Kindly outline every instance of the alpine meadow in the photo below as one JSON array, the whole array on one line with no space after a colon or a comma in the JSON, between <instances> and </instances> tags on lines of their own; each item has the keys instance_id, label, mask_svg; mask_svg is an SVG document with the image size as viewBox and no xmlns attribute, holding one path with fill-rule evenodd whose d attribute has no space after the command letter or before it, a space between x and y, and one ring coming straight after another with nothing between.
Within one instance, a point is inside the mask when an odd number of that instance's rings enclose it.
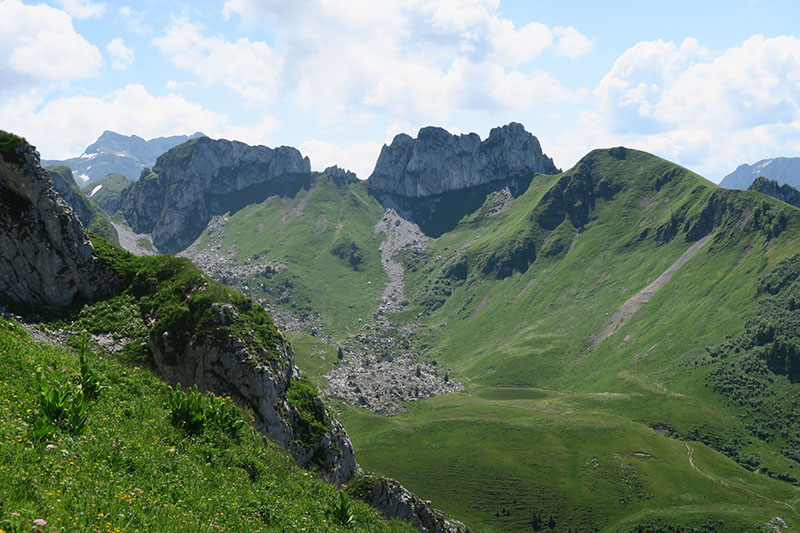
<instances>
[{"instance_id":1,"label":"alpine meadow","mask_svg":"<svg viewBox=\"0 0 800 533\"><path fill-rule=\"evenodd\" d=\"M0 532L324 531L718 533L800 531L800 45L794 3L748 1L633 5L627 2L542 4L513 0L421 0L260 2L253 0L125 5L99 0L0 0L0 465Z\"/></svg>"}]
</instances>

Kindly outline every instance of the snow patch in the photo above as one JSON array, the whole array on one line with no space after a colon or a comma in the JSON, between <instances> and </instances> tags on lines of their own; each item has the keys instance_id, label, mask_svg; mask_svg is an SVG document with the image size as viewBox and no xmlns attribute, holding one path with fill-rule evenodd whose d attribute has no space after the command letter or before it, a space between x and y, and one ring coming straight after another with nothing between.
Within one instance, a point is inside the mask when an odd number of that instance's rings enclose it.
<instances>
[{"instance_id":1,"label":"snow patch","mask_svg":"<svg viewBox=\"0 0 800 533\"><path fill-rule=\"evenodd\" d=\"M84 153L79 156L79 158L83 159L87 159L89 160L93 159L98 155L97 153L87 154Z\"/></svg>"},{"instance_id":2,"label":"snow patch","mask_svg":"<svg viewBox=\"0 0 800 533\"><path fill-rule=\"evenodd\" d=\"M92 197L100 190L102 189L103 185L99 185L94 188L89 196Z\"/></svg>"},{"instance_id":3,"label":"snow patch","mask_svg":"<svg viewBox=\"0 0 800 533\"><path fill-rule=\"evenodd\" d=\"M88 182L90 178L87 174L83 173L85 174L79 174L78 176L82 181L87 182Z\"/></svg>"},{"instance_id":4,"label":"snow patch","mask_svg":"<svg viewBox=\"0 0 800 533\"><path fill-rule=\"evenodd\" d=\"M774 159L769 159L764 161L757 167L760 169L762 169L766 167L774 161Z\"/></svg>"}]
</instances>

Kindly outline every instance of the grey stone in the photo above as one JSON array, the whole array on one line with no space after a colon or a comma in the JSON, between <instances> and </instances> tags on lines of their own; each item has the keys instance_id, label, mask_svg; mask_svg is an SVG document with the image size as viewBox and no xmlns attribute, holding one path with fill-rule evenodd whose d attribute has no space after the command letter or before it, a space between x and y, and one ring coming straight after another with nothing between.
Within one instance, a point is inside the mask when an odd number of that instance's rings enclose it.
<instances>
[{"instance_id":1,"label":"grey stone","mask_svg":"<svg viewBox=\"0 0 800 533\"><path fill-rule=\"evenodd\" d=\"M284 146L273 149L263 146L251 146L236 141L216 140L203 137L189 141L170 150L158 158L151 172L144 172L140 180L121 194L120 209L131 228L137 233L152 233L154 245L162 252L175 253L187 248L200 234L214 215L222 214L230 210L230 203L239 200L237 193L248 196L248 203L254 201L253 195L267 195L270 183L279 186L297 174L310 174L310 161L294 148ZM257 187L265 188L256 192Z\"/></svg>"},{"instance_id":2,"label":"grey stone","mask_svg":"<svg viewBox=\"0 0 800 533\"><path fill-rule=\"evenodd\" d=\"M57 306L69 305L77 299L86 300L93 298L104 285L108 275L93 255L93 246L84 233L82 224L71 207L54 189L50 175L41 167L38 151L26 144L16 148L19 163L6 162L0 155L0 300L24 303Z\"/></svg>"},{"instance_id":3,"label":"grey stone","mask_svg":"<svg viewBox=\"0 0 800 533\"><path fill-rule=\"evenodd\" d=\"M421 128L416 139L404 134L397 135L389 146L384 145L374 170L367 183L369 189L374 192L391 193L407 197L424 197L536 173L554 174L559 172L551 158L544 155L537 139L520 124L513 122L505 126L492 129L488 138L482 142L477 134L454 135L441 128L435 127Z\"/></svg>"}]
</instances>

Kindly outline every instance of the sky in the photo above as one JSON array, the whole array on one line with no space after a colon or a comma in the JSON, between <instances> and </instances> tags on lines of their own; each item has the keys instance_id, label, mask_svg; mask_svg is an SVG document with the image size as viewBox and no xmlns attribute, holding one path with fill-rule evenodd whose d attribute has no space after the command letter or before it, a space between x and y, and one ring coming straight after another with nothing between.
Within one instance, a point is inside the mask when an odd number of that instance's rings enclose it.
<instances>
[{"instance_id":1,"label":"sky","mask_svg":"<svg viewBox=\"0 0 800 533\"><path fill-rule=\"evenodd\" d=\"M436 125L455 133L475 132L485 139L491 128L517 121L535 135L559 168L568 169L591 149L621 145L645 150L687 167L716 182L741 164L777 156L800 155L800 2L775 0L680 1L474 0L279 0L176 1L0 0L0 128L25 136L47 160L78 155L105 130L148 138L197 132L253 144L294 146L310 158L314 171L335 164L368 178L383 145L400 132L415 136L421 126Z\"/></svg>"}]
</instances>

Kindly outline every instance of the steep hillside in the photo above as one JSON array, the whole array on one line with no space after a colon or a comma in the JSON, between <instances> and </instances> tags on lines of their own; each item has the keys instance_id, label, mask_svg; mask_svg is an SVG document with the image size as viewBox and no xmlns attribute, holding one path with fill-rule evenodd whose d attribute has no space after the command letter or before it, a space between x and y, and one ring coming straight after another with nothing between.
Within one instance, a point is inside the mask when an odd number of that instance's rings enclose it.
<instances>
[{"instance_id":1,"label":"steep hillside","mask_svg":"<svg viewBox=\"0 0 800 533\"><path fill-rule=\"evenodd\" d=\"M691 172L642 152L619 148L592 152L564 175L534 177L529 188L498 214L492 197L451 232L431 241L425 253L404 256L410 304L402 316L424 313L422 341L428 356L451 368L471 394L439 397L417 403L406 413L389 420L347 407L343 416L365 465L389 472L478 527L518 530L553 520L557 530L596 528L617 531L672 526L720 531L754 530L776 516L795 524L800 517L794 510L798 496L791 438L756 430L757 413L719 392L713 377L722 363L713 346L742 331L746 318L755 314L759 277L798 249L800 217L792 207L749 193L722 190ZM785 375L768 372L781 394L798 395ZM780 409L769 418L783 421Z\"/></svg>"},{"instance_id":2,"label":"steep hillside","mask_svg":"<svg viewBox=\"0 0 800 533\"><path fill-rule=\"evenodd\" d=\"M46 167L52 179L54 189L70 204L86 229L118 245L119 241L118 235L108 216L93 199L89 197L80 190L74 180L72 172L67 166Z\"/></svg>"},{"instance_id":3,"label":"steep hillside","mask_svg":"<svg viewBox=\"0 0 800 533\"><path fill-rule=\"evenodd\" d=\"M111 173L88 185L82 189L85 195L89 197L96 202L99 207L109 215L113 215L117 211L121 194L123 190L130 186L133 182L120 173Z\"/></svg>"},{"instance_id":4,"label":"steep hillside","mask_svg":"<svg viewBox=\"0 0 800 533\"><path fill-rule=\"evenodd\" d=\"M126 136L106 130L95 142L88 146L80 156L64 160L46 160L41 163L46 166L53 166L64 165L71 169L79 179L82 186L98 180L111 173L120 173L130 180L137 180L143 169L151 167L158 156L175 146L194 138L202 137L204 135L198 132L190 136L182 135L167 137L162 137L146 140L135 135Z\"/></svg>"},{"instance_id":5,"label":"steep hillside","mask_svg":"<svg viewBox=\"0 0 800 533\"><path fill-rule=\"evenodd\" d=\"M788 184L796 188L800 188L800 157L778 157L759 161L751 165L743 164L722 179L719 185L726 188L746 190L755 179L761 176L774 180L781 184Z\"/></svg>"},{"instance_id":6,"label":"steep hillside","mask_svg":"<svg viewBox=\"0 0 800 533\"><path fill-rule=\"evenodd\" d=\"M374 509L297 466L292 456L248 425L253 413L234 406L229 399L203 396L189 414L199 413L202 405L209 416L203 424L187 425L175 398L199 398L171 388L127 353L107 353L92 342L85 348L77 335L71 341L77 348L36 343L20 325L6 318L0 318L0 484L3 501L0 511L0 530L9 531L192 531L218 530L247 532L288 530L339 531L414 531L409 525L383 519ZM79 414L50 422L53 406L46 391L66 394L68 409ZM30 328L37 338L54 338L51 331ZM98 386L95 397L89 397L90 382ZM215 411L224 415L209 417Z\"/></svg>"}]
</instances>

